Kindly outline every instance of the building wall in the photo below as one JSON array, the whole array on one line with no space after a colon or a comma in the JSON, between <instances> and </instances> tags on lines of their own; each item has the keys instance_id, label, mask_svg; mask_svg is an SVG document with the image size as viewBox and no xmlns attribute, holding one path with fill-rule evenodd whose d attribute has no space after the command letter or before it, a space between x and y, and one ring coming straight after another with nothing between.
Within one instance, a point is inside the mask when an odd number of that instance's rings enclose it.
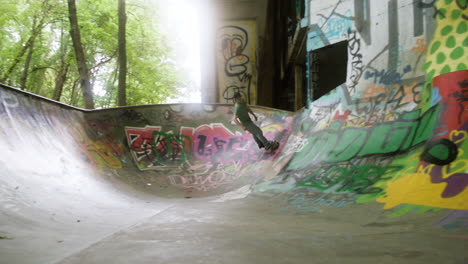
<instances>
[{"instance_id":1,"label":"building wall","mask_svg":"<svg viewBox=\"0 0 468 264\"><path fill-rule=\"evenodd\" d=\"M396 209L394 215L411 210L442 208L466 210L468 194L467 165L468 103L467 99L468 79L467 57L468 47L468 9L464 1L448 0L428 1L394 0L347 0L325 1L311 0L309 4L310 20L307 47L309 52L342 41L348 41L348 57L346 82L314 101L296 125L303 132L297 134L300 141L305 142L289 164L286 171L294 172L295 179L300 179L299 185L312 190L318 189L329 192L357 192L360 196L358 202L377 201L384 204L384 209Z\"/></svg>"},{"instance_id":2,"label":"building wall","mask_svg":"<svg viewBox=\"0 0 468 264\"><path fill-rule=\"evenodd\" d=\"M259 51L263 47L265 38L266 20L267 0L250 0L238 1L228 0L222 1L206 0L207 11L206 14L213 14L213 16L207 15L202 18L209 27L202 38L201 43L202 50L201 55L202 83L202 101L205 103L230 103L232 95L234 90L241 90L247 86L252 90L245 93L250 99L250 103L257 104L258 90L257 84L259 63L262 59L258 57ZM242 44L246 44L247 48L242 46L240 50L234 47L237 43L232 36L226 36L233 33L230 32L221 39L219 29L226 26L231 26L234 28L240 28L246 32L245 38ZM223 50L223 42L231 44L228 48ZM225 71L226 67L231 67L232 71Z\"/></svg>"}]
</instances>

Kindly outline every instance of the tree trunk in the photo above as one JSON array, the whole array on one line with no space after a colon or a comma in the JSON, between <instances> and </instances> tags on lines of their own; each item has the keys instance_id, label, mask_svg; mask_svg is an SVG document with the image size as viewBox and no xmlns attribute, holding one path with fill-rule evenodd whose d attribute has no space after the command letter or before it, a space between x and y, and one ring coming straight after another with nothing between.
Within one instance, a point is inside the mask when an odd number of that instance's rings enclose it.
<instances>
[{"instance_id":1,"label":"tree trunk","mask_svg":"<svg viewBox=\"0 0 468 264\"><path fill-rule=\"evenodd\" d=\"M119 24L118 45L118 51L119 53L118 58L119 68L120 68L119 72L118 95L118 100L119 106L126 106L126 85L127 67L126 44L126 15L125 0L119 0L118 9Z\"/></svg>"},{"instance_id":2,"label":"tree trunk","mask_svg":"<svg viewBox=\"0 0 468 264\"><path fill-rule=\"evenodd\" d=\"M115 85L117 82L119 69L118 65L116 65L112 75L109 76L109 78L106 83L106 99L107 99L104 106L102 107L106 108L111 107L112 103L115 99L115 98L119 96L114 97L114 93L115 89L114 90Z\"/></svg>"},{"instance_id":3,"label":"tree trunk","mask_svg":"<svg viewBox=\"0 0 468 264\"><path fill-rule=\"evenodd\" d=\"M61 95L62 97L63 88L67 79L66 80L67 77L69 66L64 60L60 66L60 69L58 73L56 78L54 92L52 100L60 101Z\"/></svg>"},{"instance_id":4,"label":"tree trunk","mask_svg":"<svg viewBox=\"0 0 468 264\"><path fill-rule=\"evenodd\" d=\"M32 58L32 56L34 49L34 41L30 48L29 46L29 51L26 58L25 64L21 78L21 82L20 86L21 90L26 90L26 84L29 72L30 63Z\"/></svg>"},{"instance_id":5,"label":"tree trunk","mask_svg":"<svg viewBox=\"0 0 468 264\"><path fill-rule=\"evenodd\" d=\"M60 101L60 99L62 95L64 86L67 80L68 71L70 66L67 60L67 56L69 56L69 52L68 51L66 42L64 39L64 32L63 27L61 31L60 44L60 63L56 78L55 83L54 91L52 99L58 101Z\"/></svg>"},{"instance_id":6,"label":"tree trunk","mask_svg":"<svg viewBox=\"0 0 468 264\"><path fill-rule=\"evenodd\" d=\"M94 102L93 98L92 87L89 74L89 70L87 64L86 59L83 48L81 43L81 39L77 16L76 11L76 7L75 0L68 0L69 18L71 27L70 32L72 40L79 71L81 88L83 93L83 97L86 109L94 109Z\"/></svg>"},{"instance_id":7,"label":"tree trunk","mask_svg":"<svg viewBox=\"0 0 468 264\"><path fill-rule=\"evenodd\" d=\"M32 32L33 40L32 38L31 44L29 48L29 51L26 58L25 64L21 78L21 82L20 87L23 91L24 90L26 89L26 84L28 76L30 64L34 50L34 46L35 40L36 37L34 33L36 31L35 27L36 28L37 17L35 15L33 19L33 24L31 32Z\"/></svg>"},{"instance_id":8,"label":"tree trunk","mask_svg":"<svg viewBox=\"0 0 468 264\"><path fill-rule=\"evenodd\" d=\"M75 80L74 80L71 91L71 94L69 104L71 105L75 105L76 99L78 96L76 95L77 91L76 93L76 88L80 80L81 79L77 79Z\"/></svg>"}]
</instances>

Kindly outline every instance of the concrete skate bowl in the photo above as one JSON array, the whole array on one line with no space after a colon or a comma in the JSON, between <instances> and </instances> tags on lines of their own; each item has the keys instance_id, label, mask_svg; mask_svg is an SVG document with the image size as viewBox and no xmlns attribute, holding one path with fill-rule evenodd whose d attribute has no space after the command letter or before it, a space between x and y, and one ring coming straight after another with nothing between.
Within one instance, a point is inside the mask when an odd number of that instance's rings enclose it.
<instances>
[{"instance_id":1,"label":"concrete skate bowl","mask_svg":"<svg viewBox=\"0 0 468 264\"><path fill-rule=\"evenodd\" d=\"M358 115L358 108L350 110L352 98L343 85L313 103L310 108L295 113L260 107L252 107L259 117L258 123L268 139L277 139L282 145L275 153L266 153L259 149L251 137L232 122L232 105L185 104L137 106L91 111L75 108L3 85L0 91L0 166L0 263L398 263L467 263L468 219L467 130L466 101L459 103L454 95L464 91L457 84L463 76L458 73L439 81L445 92L438 101L423 107L409 107L387 116Z\"/></svg>"}]
</instances>

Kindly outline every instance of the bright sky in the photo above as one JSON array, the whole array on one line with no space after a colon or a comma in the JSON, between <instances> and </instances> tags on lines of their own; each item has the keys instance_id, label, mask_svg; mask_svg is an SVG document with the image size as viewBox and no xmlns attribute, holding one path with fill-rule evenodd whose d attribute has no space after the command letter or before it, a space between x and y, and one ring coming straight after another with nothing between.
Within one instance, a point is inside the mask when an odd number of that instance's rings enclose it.
<instances>
[{"instance_id":1,"label":"bright sky","mask_svg":"<svg viewBox=\"0 0 468 264\"><path fill-rule=\"evenodd\" d=\"M156 0L159 4L161 10L162 28L168 35L175 50L177 58L177 65L186 73L190 80L190 85L187 87L181 87L181 98L169 99L166 103L197 103L201 102L200 81L200 67L199 36L200 29L198 21L198 9L197 5L201 2L197 0Z\"/></svg>"}]
</instances>

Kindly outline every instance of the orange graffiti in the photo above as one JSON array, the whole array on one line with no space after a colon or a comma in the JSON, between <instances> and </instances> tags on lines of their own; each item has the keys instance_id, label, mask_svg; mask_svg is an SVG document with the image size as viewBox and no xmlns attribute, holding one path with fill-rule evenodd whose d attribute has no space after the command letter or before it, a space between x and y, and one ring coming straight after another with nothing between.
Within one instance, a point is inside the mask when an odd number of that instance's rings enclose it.
<instances>
[{"instance_id":1,"label":"orange graffiti","mask_svg":"<svg viewBox=\"0 0 468 264\"><path fill-rule=\"evenodd\" d=\"M381 102L386 102L387 104L395 102L398 102L398 104L403 104L408 103L415 102L415 96L420 92L414 90L417 84L416 82L409 85L403 85L395 84L390 87L376 86L373 84L369 84L365 90L362 97L362 102L370 102L374 101L378 103Z\"/></svg>"},{"instance_id":2,"label":"orange graffiti","mask_svg":"<svg viewBox=\"0 0 468 264\"><path fill-rule=\"evenodd\" d=\"M99 167L122 168L121 160L113 154L115 153L123 153L123 145L119 144L113 147L113 144L100 140L95 141L87 139L85 133L86 133L81 125L77 123L73 128L73 132L72 134L79 145L83 154L85 154L94 165Z\"/></svg>"},{"instance_id":3,"label":"orange graffiti","mask_svg":"<svg viewBox=\"0 0 468 264\"><path fill-rule=\"evenodd\" d=\"M414 50L419 54L421 54L426 51L427 48L425 44L425 40L424 38L420 38L416 40L416 46L411 49Z\"/></svg>"}]
</instances>

